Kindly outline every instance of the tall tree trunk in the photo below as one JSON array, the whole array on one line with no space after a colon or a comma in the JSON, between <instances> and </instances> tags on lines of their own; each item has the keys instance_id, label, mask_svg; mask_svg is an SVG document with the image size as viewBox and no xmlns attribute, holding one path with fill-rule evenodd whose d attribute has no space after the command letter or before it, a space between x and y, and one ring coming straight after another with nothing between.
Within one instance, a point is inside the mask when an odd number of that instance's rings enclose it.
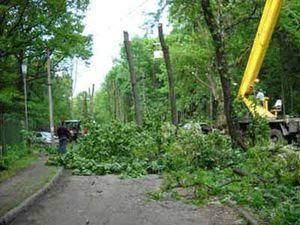
<instances>
[{"instance_id":1,"label":"tall tree trunk","mask_svg":"<svg viewBox=\"0 0 300 225\"><path fill-rule=\"evenodd\" d=\"M136 75L135 73L133 60L131 50L131 46L130 44L128 32L124 31L124 43L126 51L129 67L130 76L131 80L132 92L134 103L135 112L135 116L136 122L139 127L142 127L142 119L140 105L140 101L137 88L137 82Z\"/></svg>"},{"instance_id":2,"label":"tall tree trunk","mask_svg":"<svg viewBox=\"0 0 300 225\"><path fill-rule=\"evenodd\" d=\"M244 148L246 147L242 140L238 131L237 125L234 119L234 113L232 103L231 91L230 82L230 76L228 68L228 64L226 60L225 44L224 39L222 28L222 14L218 15L219 21L217 22L215 15L214 15L210 4L210 0L201 0L201 4L205 19L207 25L212 37L215 49L216 64L217 68L220 78L223 92L224 104L224 110L226 118L229 134L230 134L233 146L237 147L238 146Z\"/></svg>"},{"instance_id":3,"label":"tall tree trunk","mask_svg":"<svg viewBox=\"0 0 300 225\"><path fill-rule=\"evenodd\" d=\"M119 121L123 121L124 120L123 118L122 103L120 89L118 82L116 81L115 89L116 91L116 100L117 104L116 102L117 110L117 116Z\"/></svg>"},{"instance_id":4,"label":"tall tree trunk","mask_svg":"<svg viewBox=\"0 0 300 225\"><path fill-rule=\"evenodd\" d=\"M112 86L113 96L114 108L113 106L114 111L113 109L114 115L114 119L117 120L118 118L118 109L117 98L117 94L115 80L112 80Z\"/></svg>"},{"instance_id":5,"label":"tall tree trunk","mask_svg":"<svg viewBox=\"0 0 300 225\"><path fill-rule=\"evenodd\" d=\"M145 114L148 114L148 109L146 89L146 79L144 74L143 73L142 86L142 91L143 105L143 109Z\"/></svg>"},{"instance_id":6,"label":"tall tree trunk","mask_svg":"<svg viewBox=\"0 0 300 225\"><path fill-rule=\"evenodd\" d=\"M93 119L94 119L94 96L95 84L92 85L92 90L90 98L90 114Z\"/></svg>"},{"instance_id":7,"label":"tall tree trunk","mask_svg":"<svg viewBox=\"0 0 300 225\"><path fill-rule=\"evenodd\" d=\"M213 121L217 121L218 117L218 109L219 103L218 99L215 98L215 96L213 96L212 103L212 119Z\"/></svg>"},{"instance_id":8,"label":"tall tree trunk","mask_svg":"<svg viewBox=\"0 0 300 225\"><path fill-rule=\"evenodd\" d=\"M83 116L85 119L88 118L88 111L87 106L88 108L87 103L87 93L88 92L84 91L83 102L83 111L82 109Z\"/></svg>"},{"instance_id":9,"label":"tall tree trunk","mask_svg":"<svg viewBox=\"0 0 300 225\"><path fill-rule=\"evenodd\" d=\"M169 49L165 42L163 32L162 24L159 24L158 30L159 34L159 37L163 53L165 63L168 77L169 85L169 95L171 107L172 121L173 124L177 127L178 127L178 114L176 104L175 84L173 72L170 58Z\"/></svg>"},{"instance_id":10,"label":"tall tree trunk","mask_svg":"<svg viewBox=\"0 0 300 225\"><path fill-rule=\"evenodd\" d=\"M153 88L156 89L158 88L158 84L157 75L156 77L158 67L156 59L153 60L152 71L152 75L151 77Z\"/></svg>"},{"instance_id":11,"label":"tall tree trunk","mask_svg":"<svg viewBox=\"0 0 300 225\"><path fill-rule=\"evenodd\" d=\"M106 91L107 93L108 104L107 106L110 118L111 119L112 119L113 111L113 99L112 99L113 97L111 93L111 82L108 81L107 87L108 86Z\"/></svg>"},{"instance_id":12,"label":"tall tree trunk","mask_svg":"<svg viewBox=\"0 0 300 225\"><path fill-rule=\"evenodd\" d=\"M16 57L17 63L17 67L18 81L17 85L18 89L22 93L24 92L23 87L24 89L23 84L23 79L22 66L24 58L24 54L23 51L21 51L14 57Z\"/></svg>"}]
</instances>

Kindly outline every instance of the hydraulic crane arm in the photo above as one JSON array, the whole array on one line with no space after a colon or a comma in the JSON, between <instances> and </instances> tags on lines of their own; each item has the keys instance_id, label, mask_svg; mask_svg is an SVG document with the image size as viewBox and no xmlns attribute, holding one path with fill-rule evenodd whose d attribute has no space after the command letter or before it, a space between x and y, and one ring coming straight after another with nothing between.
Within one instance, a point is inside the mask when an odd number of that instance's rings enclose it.
<instances>
[{"instance_id":1,"label":"hydraulic crane arm","mask_svg":"<svg viewBox=\"0 0 300 225\"><path fill-rule=\"evenodd\" d=\"M253 87L257 78L264 58L267 50L279 16L283 1L284 0L266 0L265 6L263 12L260 22L253 45L251 51L245 71L242 80L238 94L238 97L243 100L243 101L254 116L256 115L266 117L275 118L275 115L270 112L267 107L263 107L254 103L251 99L248 98L249 94L253 91Z\"/></svg>"}]
</instances>

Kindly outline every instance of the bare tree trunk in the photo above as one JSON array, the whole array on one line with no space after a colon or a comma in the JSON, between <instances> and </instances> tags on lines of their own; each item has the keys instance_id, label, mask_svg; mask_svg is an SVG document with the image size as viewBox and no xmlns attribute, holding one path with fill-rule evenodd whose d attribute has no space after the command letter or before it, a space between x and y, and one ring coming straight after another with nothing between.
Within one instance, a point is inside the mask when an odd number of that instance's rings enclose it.
<instances>
[{"instance_id":1,"label":"bare tree trunk","mask_svg":"<svg viewBox=\"0 0 300 225\"><path fill-rule=\"evenodd\" d=\"M124 43L126 51L129 67L130 76L131 80L132 92L134 103L135 112L135 116L136 122L139 127L142 127L142 119L140 105L140 101L137 88L137 82L136 75L134 69L134 65L132 56L131 52L131 48L129 38L128 32L124 31Z\"/></svg>"},{"instance_id":2,"label":"bare tree trunk","mask_svg":"<svg viewBox=\"0 0 300 225\"><path fill-rule=\"evenodd\" d=\"M172 121L173 124L177 127L178 127L178 114L176 106L176 102L175 85L174 77L170 58L169 49L165 42L163 32L162 24L159 24L158 30L159 34L159 37L163 53L168 76L169 86L169 95L171 107Z\"/></svg>"},{"instance_id":3,"label":"bare tree trunk","mask_svg":"<svg viewBox=\"0 0 300 225\"><path fill-rule=\"evenodd\" d=\"M158 88L158 80L156 75L157 73L158 65L156 59L153 60L152 71L152 75L151 77L153 88L156 89Z\"/></svg>"},{"instance_id":4,"label":"bare tree trunk","mask_svg":"<svg viewBox=\"0 0 300 225\"><path fill-rule=\"evenodd\" d=\"M90 98L90 114L92 117L93 119L94 117L94 94L95 84L92 85L92 90Z\"/></svg>"},{"instance_id":5,"label":"bare tree trunk","mask_svg":"<svg viewBox=\"0 0 300 225\"><path fill-rule=\"evenodd\" d=\"M143 105L143 109L146 115L147 113L148 115L148 109L147 102L148 104L147 100L146 87L146 79L144 74L143 73L142 86L142 93Z\"/></svg>"},{"instance_id":6,"label":"bare tree trunk","mask_svg":"<svg viewBox=\"0 0 300 225\"><path fill-rule=\"evenodd\" d=\"M212 101L212 119L213 121L217 121L218 117L218 114L219 102L217 98L216 99L214 95Z\"/></svg>"},{"instance_id":7,"label":"bare tree trunk","mask_svg":"<svg viewBox=\"0 0 300 225\"><path fill-rule=\"evenodd\" d=\"M87 93L85 90L83 98L83 111L82 109L83 117L86 118L88 117L87 100Z\"/></svg>"},{"instance_id":8,"label":"bare tree trunk","mask_svg":"<svg viewBox=\"0 0 300 225\"><path fill-rule=\"evenodd\" d=\"M210 92L210 96L209 111L209 115L211 116L212 120L217 121L218 109L219 101L219 97L217 91L216 85L214 79L213 79L211 74L205 73L208 83L199 78L197 70L194 74L195 79L202 85L206 87Z\"/></svg>"},{"instance_id":9,"label":"bare tree trunk","mask_svg":"<svg viewBox=\"0 0 300 225\"><path fill-rule=\"evenodd\" d=\"M120 88L117 81L116 83L115 81L115 90L116 96L115 94L116 102L116 109L117 117L119 121L123 121L122 103L121 99Z\"/></svg>"},{"instance_id":10,"label":"bare tree trunk","mask_svg":"<svg viewBox=\"0 0 300 225\"><path fill-rule=\"evenodd\" d=\"M116 85L115 80L112 80L112 84L113 98L113 111L114 119L117 120L118 118L118 109L117 94Z\"/></svg>"},{"instance_id":11,"label":"bare tree trunk","mask_svg":"<svg viewBox=\"0 0 300 225\"><path fill-rule=\"evenodd\" d=\"M110 87L111 85L109 81L108 80L107 87L107 91L106 89L107 94L108 104L107 106L110 117L111 120L111 115L113 115L112 102L111 87Z\"/></svg>"},{"instance_id":12,"label":"bare tree trunk","mask_svg":"<svg viewBox=\"0 0 300 225\"><path fill-rule=\"evenodd\" d=\"M225 44L222 29L222 16L220 15L218 16L219 20L217 23L216 19L214 15L210 4L210 0L201 0L201 4L205 19L207 25L212 37L215 49L216 64L217 68L220 78L223 92L224 104L224 110L227 122L228 130L231 137L232 142L233 146L239 146L243 148L246 147L241 138L239 134L237 125L234 120L234 113L232 103L231 93L230 88L231 88L230 83L230 76L228 68L228 64L226 60Z\"/></svg>"}]
</instances>

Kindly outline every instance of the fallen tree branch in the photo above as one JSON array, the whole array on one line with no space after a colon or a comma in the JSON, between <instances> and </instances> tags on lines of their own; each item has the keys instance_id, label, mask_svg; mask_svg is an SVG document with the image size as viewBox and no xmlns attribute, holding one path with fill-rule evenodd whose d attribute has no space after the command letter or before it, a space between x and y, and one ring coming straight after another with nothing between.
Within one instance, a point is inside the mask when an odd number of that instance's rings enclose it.
<instances>
[{"instance_id":1,"label":"fallen tree branch","mask_svg":"<svg viewBox=\"0 0 300 225\"><path fill-rule=\"evenodd\" d=\"M237 205L232 201L231 200L227 200L227 204L232 208L233 208L245 219L246 219L249 224L254 225L259 225L259 222L251 213Z\"/></svg>"}]
</instances>

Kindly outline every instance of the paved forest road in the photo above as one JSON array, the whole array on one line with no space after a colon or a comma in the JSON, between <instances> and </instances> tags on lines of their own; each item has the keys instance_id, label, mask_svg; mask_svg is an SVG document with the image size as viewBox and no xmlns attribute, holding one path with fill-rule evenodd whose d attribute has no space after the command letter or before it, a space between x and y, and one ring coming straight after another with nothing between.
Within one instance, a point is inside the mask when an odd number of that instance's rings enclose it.
<instances>
[{"instance_id":1,"label":"paved forest road","mask_svg":"<svg viewBox=\"0 0 300 225\"><path fill-rule=\"evenodd\" d=\"M80 176L73 176L66 174L54 188L39 200L36 204L21 215L11 224L16 225L119 225L215 225L219 224L226 225L240 224L238 219L232 210L219 205L206 206L201 208L170 200L166 201L157 201L149 200L146 193L150 191L158 190L161 181L158 177L153 175L140 179L134 179L122 180L113 175L84 177Z\"/></svg>"}]
</instances>

